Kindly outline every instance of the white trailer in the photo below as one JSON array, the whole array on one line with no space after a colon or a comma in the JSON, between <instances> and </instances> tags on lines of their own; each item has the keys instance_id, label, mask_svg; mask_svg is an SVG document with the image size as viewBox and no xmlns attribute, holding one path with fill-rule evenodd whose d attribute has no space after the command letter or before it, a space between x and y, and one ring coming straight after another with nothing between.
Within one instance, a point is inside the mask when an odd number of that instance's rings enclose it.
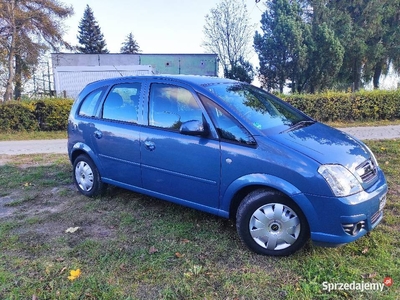
<instances>
[{"instance_id":1,"label":"white trailer","mask_svg":"<svg viewBox=\"0 0 400 300\"><path fill-rule=\"evenodd\" d=\"M79 93L88 83L99 80L108 78L124 76L145 75L154 74L153 66L147 65L129 65L109 66L101 65L99 66L58 66L54 67L54 84L57 95L63 97L71 98L75 99Z\"/></svg>"}]
</instances>

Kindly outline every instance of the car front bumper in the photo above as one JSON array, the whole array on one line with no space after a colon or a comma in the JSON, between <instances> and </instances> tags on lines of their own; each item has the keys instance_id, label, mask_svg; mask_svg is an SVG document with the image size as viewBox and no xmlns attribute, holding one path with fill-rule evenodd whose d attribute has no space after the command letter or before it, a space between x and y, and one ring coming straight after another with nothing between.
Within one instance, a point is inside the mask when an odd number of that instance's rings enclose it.
<instances>
[{"instance_id":1,"label":"car front bumper","mask_svg":"<svg viewBox=\"0 0 400 300\"><path fill-rule=\"evenodd\" d=\"M309 222L311 234L311 239L317 246L334 247L339 246L357 240L373 229L379 224L383 217L383 209L386 203L386 196L388 189L384 174L379 170L378 175L378 180L370 187L366 190L351 196L339 198L335 197L323 197L315 195L304 195L312 205L304 212Z\"/></svg>"}]
</instances>

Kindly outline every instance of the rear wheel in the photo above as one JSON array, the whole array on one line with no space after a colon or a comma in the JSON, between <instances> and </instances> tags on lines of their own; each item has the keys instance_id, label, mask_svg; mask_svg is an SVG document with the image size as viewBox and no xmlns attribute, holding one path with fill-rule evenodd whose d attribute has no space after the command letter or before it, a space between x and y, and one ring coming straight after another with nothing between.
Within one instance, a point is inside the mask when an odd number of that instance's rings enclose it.
<instances>
[{"instance_id":1,"label":"rear wheel","mask_svg":"<svg viewBox=\"0 0 400 300\"><path fill-rule=\"evenodd\" d=\"M271 190L256 190L247 195L241 203L238 209L236 219L236 225L239 236L247 247L257 253L265 255L284 256L289 255L300 249L305 244L309 237L309 227L306 218L298 206L286 196L279 192Z\"/></svg>"},{"instance_id":2,"label":"rear wheel","mask_svg":"<svg viewBox=\"0 0 400 300\"><path fill-rule=\"evenodd\" d=\"M74 162L73 167L73 174L74 182L79 191L84 195L89 197L93 197L97 195L101 194L106 190L106 186L101 180L100 175L97 168L91 159L86 155L81 154L77 157Z\"/></svg>"}]
</instances>

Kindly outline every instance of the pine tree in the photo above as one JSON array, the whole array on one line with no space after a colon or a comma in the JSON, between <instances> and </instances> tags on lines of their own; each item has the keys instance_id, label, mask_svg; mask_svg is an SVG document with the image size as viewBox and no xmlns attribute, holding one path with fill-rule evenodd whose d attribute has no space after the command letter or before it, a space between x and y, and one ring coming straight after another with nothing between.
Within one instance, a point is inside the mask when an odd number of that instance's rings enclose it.
<instances>
[{"instance_id":1,"label":"pine tree","mask_svg":"<svg viewBox=\"0 0 400 300\"><path fill-rule=\"evenodd\" d=\"M278 89L282 93L288 79L293 82L292 87L297 83L297 72L304 67L302 64L305 59L306 51L304 31L304 23L301 17L301 8L298 1L280 0L267 1L267 10L262 14L261 27L262 33L256 31L254 39L254 47L260 61L259 78L263 86L269 90L274 89Z\"/></svg>"},{"instance_id":2,"label":"pine tree","mask_svg":"<svg viewBox=\"0 0 400 300\"><path fill-rule=\"evenodd\" d=\"M132 33L129 33L126 38L120 50L121 53L128 54L136 54L140 52L140 48Z\"/></svg>"},{"instance_id":3,"label":"pine tree","mask_svg":"<svg viewBox=\"0 0 400 300\"><path fill-rule=\"evenodd\" d=\"M82 53L90 54L97 53L95 54L105 53L109 53L106 47L106 43L104 37L98 24L94 16L92 9L87 5L85 10L84 15L79 24L78 36L77 36L79 43L83 46L77 46L77 50Z\"/></svg>"},{"instance_id":4,"label":"pine tree","mask_svg":"<svg viewBox=\"0 0 400 300\"><path fill-rule=\"evenodd\" d=\"M269 0L266 9L262 16L261 25L261 34L257 31L254 38L254 47L260 61L259 78L264 87L269 90L278 89L281 93L285 87L290 87L293 93L310 92L312 93L332 87L336 82L343 60L345 50L335 32L329 26L324 16L326 12L324 0L314 0L312 9L302 0Z\"/></svg>"}]
</instances>

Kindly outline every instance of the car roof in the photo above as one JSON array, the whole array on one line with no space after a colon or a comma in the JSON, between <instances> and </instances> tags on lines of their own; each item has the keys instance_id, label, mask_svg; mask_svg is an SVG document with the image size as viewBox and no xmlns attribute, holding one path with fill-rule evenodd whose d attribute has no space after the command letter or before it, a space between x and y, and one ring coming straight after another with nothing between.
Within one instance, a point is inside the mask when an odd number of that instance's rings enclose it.
<instances>
[{"instance_id":1,"label":"car roof","mask_svg":"<svg viewBox=\"0 0 400 300\"><path fill-rule=\"evenodd\" d=\"M148 79L152 80L163 79L169 80L177 82L194 84L204 86L212 84L231 83L237 83L237 81L229 79L212 76L194 75L174 75L163 74L159 75L148 75L128 76L124 76L104 79L92 82L87 85L90 86L95 85L99 85L114 84L123 81L139 79Z\"/></svg>"}]
</instances>

